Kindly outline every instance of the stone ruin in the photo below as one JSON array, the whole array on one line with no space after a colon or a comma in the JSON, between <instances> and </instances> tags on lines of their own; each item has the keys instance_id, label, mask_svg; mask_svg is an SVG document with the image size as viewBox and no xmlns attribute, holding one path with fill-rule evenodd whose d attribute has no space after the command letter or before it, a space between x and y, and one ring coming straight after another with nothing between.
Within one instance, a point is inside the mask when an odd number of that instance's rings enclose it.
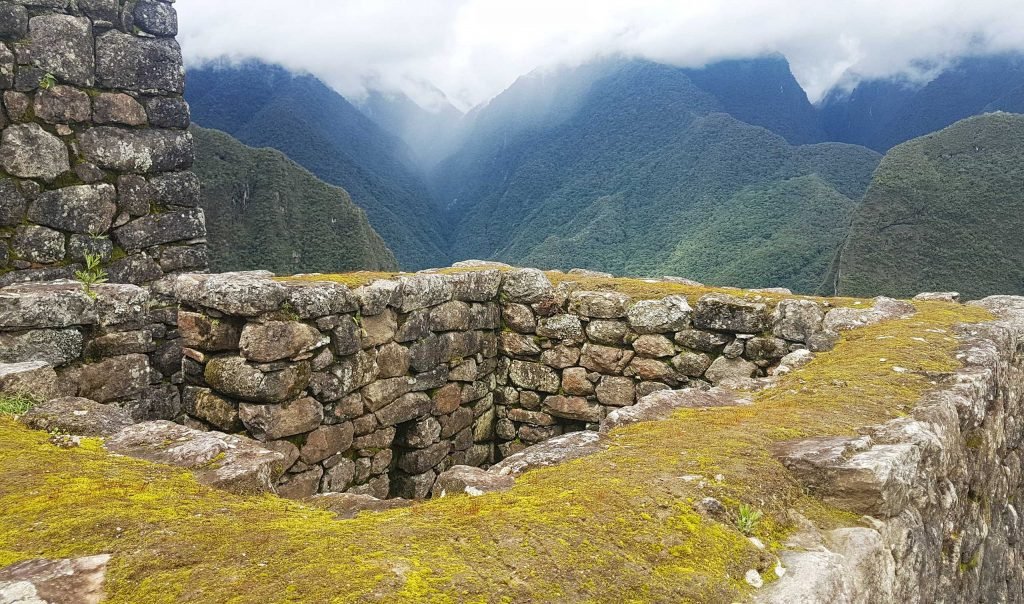
<instances>
[{"instance_id":1,"label":"stone ruin","mask_svg":"<svg viewBox=\"0 0 1024 604\"><path fill-rule=\"evenodd\" d=\"M832 308L824 301L710 293L693 303L680 295L640 301L612 291L586 291L569 282L554 286L540 270L486 267L401 276L351 289L331 281L273 279L269 273L208 274L198 180L189 170L193 156L174 8L165 0L0 0L0 87L4 90L0 155L0 392L28 392L46 401L22 419L35 428L103 438L110 451L192 469L204 484L244 493L271 491L287 497L336 497L341 515L404 504L401 500L508 489L522 472L601 450L616 426L665 418L676 408L748 404L744 390L761 386L832 348L841 331L914 313L909 304L880 298L871 308ZM755 596L756 601L1020 601L1024 583L1018 503L1024 489L1020 453L1024 432L1024 299L999 296L980 303L999 319L961 333L963 366L907 416L844 438L807 439L779 444L773 453L810 492L865 517L863 526L826 531L804 526L780 554L788 573ZM84 585L77 601L99 601L105 556L76 561L30 562L0 570L0 593L55 593L70 583ZM85 287L72 278L88 257L100 258L113 283Z\"/></svg>"}]
</instances>

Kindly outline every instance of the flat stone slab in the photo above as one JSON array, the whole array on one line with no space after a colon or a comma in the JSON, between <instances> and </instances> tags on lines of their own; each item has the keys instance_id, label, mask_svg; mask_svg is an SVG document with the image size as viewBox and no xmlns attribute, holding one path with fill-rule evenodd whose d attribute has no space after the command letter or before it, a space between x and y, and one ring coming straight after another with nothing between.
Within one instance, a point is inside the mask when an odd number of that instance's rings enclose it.
<instances>
[{"instance_id":1,"label":"flat stone slab","mask_svg":"<svg viewBox=\"0 0 1024 604\"><path fill-rule=\"evenodd\" d=\"M340 519L352 519L361 512L377 512L412 506L413 502L409 500L398 498L383 500L368 495L349 493L326 493L328 494L317 495L305 500L306 503L333 513Z\"/></svg>"},{"instance_id":2,"label":"flat stone slab","mask_svg":"<svg viewBox=\"0 0 1024 604\"><path fill-rule=\"evenodd\" d=\"M59 395L59 390L57 374L51 365L42 361L31 361L19 363L0 364L0 393L10 393L30 396L37 400L46 400Z\"/></svg>"},{"instance_id":3,"label":"flat stone slab","mask_svg":"<svg viewBox=\"0 0 1024 604\"><path fill-rule=\"evenodd\" d=\"M752 403L750 398L727 389L713 388L708 391L691 388L682 390L668 390L658 391L644 397L635 405L617 409L611 413L602 421L600 431L605 433L620 427L642 422L666 420L677 410L687 408L704 408L748 405Z\"/></svg>"},{"instance_id":4,"label":"flat stone slab","mask_svg":"<svg viewBox=\"0 0 1024 604\"><path fill-rule=\"evenodd\" d=\"M284 455L261 447L255 440L217 432L203 432L166 421L151 421L130 426L108 439L105 445L108 451L132 457L192 470L199 482L205 485L237 493L248 494L275 491L273 486L283 471Z\"/></svg>"},{"instance_id":5,"label":"flat stone slab","mask_svg":"<svg viewBox=\"0 0 1024 604\"><path fill-rule=\"evenodd\" d=\"M492 473L475 467L457 465L440 474L433 488L434 497L442 497L459 494L466 494L472 496L478 496L490 492L506 491L514 486L515 481L512 476Z\"/></svg>"},{"instance_id":6,"label":"flat stone slab","mask_svg":"<svg viewBox=\"0 0 1024 604\"><path fill-rule=\"evenodd\" d=\"M67 397L49 400L34 407L21 417L20 421L30 428L75 436L96 437L106 437L115 435L133 424L131 417L127 412L116 406L102 404L89 399L76 397Z\"/></svg>"},{"instance_id":7,"label":"flat stone slab","mask_svg":"<svg viewBox=\"0 0 1024 604\"><path fill-rule=\"evenodd\" d=\"M105 554L74 559L49 560L41 559L19 563L0 570L0 604L99 604L106 597L103 588L110 556Z\"/></svg>"},{"instance_id":8,"label":"flat stone slab","mask_svg":"<svg viewBox=\"0 0 1024 604\"><path fill-rule=\"evenodd\" d=\"M554 466L604 450L607 446L607 440L598 432L582 431L562 435L532 446L507 458L491 467L488 472L503 476L518 476L531 469Z\"/></svg>"}]
</instances>

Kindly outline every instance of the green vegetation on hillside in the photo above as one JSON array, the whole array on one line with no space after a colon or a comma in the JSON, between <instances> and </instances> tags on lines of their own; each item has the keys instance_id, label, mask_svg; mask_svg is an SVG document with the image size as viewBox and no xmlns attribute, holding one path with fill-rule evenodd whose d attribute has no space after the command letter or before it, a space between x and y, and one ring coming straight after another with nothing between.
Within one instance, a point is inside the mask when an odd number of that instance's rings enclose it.
<instances>
[{"instance_id":1,"label":"green vegetation on hillside","mask_svg":"<svg viewBox=\"0 0 1024 604\"><path fill-rule=\"evenodd\" d=\"M939 132L896 147L884 158L854 219L839 267L838 290L842 295L885 295L910 296L923 291L958 291L971 299L993 294L1024 294L1024 177L1024 116L1004 113L970 118Z\"/></svg>"},{"instance_id":2,"label":"green vegetation on hillside","mask_svg":"<svg viewBox=\"0 0 1024 604\"><path fill-rule=\"evenodd\" d=\"M202 205L206 215L211 269L217 271L264 269L279 273L310 271L391 270L398 268L394 256L370 225L363 210L355 206L344 190L324 183L275 149L252 149L220 131L193 128L197 154L194 170L202 181Z\"/></svg>"},{"instance_id":3,"label":"green vegetation on hillside","mask_svg":"<svg viewBox=\"0 0 1024 604\"><path fill-rule=\"evenodd\" d=\"M243 497L207 489L179 470L104 453L97 440L87 439L79 448L63 449L49 444L47 435L0 419L0 566L38 557L57 558L105 553L113 554L106 587L110 603L271 602L735 602L751 591L742 578L749 568L760 568L770 581L775 559L757 550L731 519L715 520L699 515L694 506L702 497L715 496L731 510L748 509L764 513L760 522L746 527L774 550L791 528L786 511L794 508L826 528L856 523L856 517L809 497L767 450L773 442L813 435L841 435L906 413L932 384L932 374L956 369L954 324L991 319L982 309L922 302L917 316L847 333L833 353L819 355L810 365L783 378L779 387L756 394L753 406L681 411L670 420L636 425L613 432L609 450L560 466L527 472L510 492L435 500L408 508L337 521L323 511L273 497ZM709 477L704 488L678 477L695 474Z\"/></svg>"}]
</instances>

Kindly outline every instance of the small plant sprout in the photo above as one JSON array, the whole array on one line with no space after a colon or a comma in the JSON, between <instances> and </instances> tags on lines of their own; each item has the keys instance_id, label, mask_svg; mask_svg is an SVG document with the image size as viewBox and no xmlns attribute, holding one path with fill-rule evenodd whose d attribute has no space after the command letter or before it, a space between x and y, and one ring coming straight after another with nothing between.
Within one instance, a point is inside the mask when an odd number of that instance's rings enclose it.
<instances>
[{"instance_id":1,"label":"small plant sprout","mask_svg":"<svg viewBox=\"0 0 1024 604\"><path fill-rule=\"evenodd\" d=\"M45 73L41 78L39 83L39 87L44 90L49 90L57 85L57 80L55 76L51 73Z\"/></svg>"},{"instance_id":2,"label":"small plant sprout","mask_svg":"<svg viewBox=\"0 0 1024 604\"><path fill-rule=\"evenodd\" d=\"M746 504L740 504L738 511L738 516L736 522L738 529L745 535L752 535L755 529L760 522L763 516L762 512L753 508Z\"/></svg>"},{"instance_id":3,"label":"small plant sprout","mask_svg":"<svg viewBox=\"0 0 1024 604\"><path fill-rule=\"evenodd\" d=\"M102 258L98 255L88 253L85 257L85 270L75 271L75 277L78 281L83 282L85 293L92 298L96 298L96 294L92 291L92 286L106 282L108 277L107 272L101 268Z\"/></svg>"},{"instance_id":4,"label":"small plant sprout","mask_svg":"<svg viewBox=\"0 0 1024 604\"><path fill-rule=\"evenodd\" d=\"M24 414L30 410L37 402L33 397L19 393L5 393L0 395L0 416L12 416L16 417Z\"/></svg>"}]
</instances>

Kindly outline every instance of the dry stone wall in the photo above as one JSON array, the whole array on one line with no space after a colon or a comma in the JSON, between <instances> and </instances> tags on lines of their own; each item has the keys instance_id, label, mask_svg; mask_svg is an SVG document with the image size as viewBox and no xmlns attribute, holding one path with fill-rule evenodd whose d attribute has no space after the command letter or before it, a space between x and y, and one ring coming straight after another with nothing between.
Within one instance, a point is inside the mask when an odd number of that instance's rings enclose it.
<instances>
[{"instance_id":1,"label":"dry stone wall","mask_svg":"<svg viewBox=\"0 0 1024 604\"><path fill-rule=\"evenodd\" d=\"M200 184L190 169L194 156L189 111L183 98L184 70L177 35L177 17L168 0L0 0L0 89L4 99L0 117L0 286L18 282L71 278L89 255L100 258L112 281L139 284L155 281L168 273L206 268L205 219L199 206Z\"/></svg>"},{"instance_id":2,"label":"dry stone wall","mask_svg":"<svg viewBox=\"0 0 1024 604\"><path fill-rule=\"evenodd\" d=\"M180 305L177 324L184 355L182 405L193 427L231 432L242 431L285 455L287 471L277 488L285 496L302 497L321 492L347 492L384 497L422 498L430 495L438 475L454 465L486 467L533 445L566 433L596 429L608 414L658 390L742 383L797 362L807 349L829 348L837 336L825 329L827 307L815 301L791 299L772 306L767 299L747 299L721 294L707 294L692 308L684 296L637 301L616 292L577 291L576 283L553 285L541 270L523 269L510 271L482 270L443 274L421 274L380 281L353 290L332 282L276 281L264 273L178 276L172 294Z\"/></svg>"}]
</instances>

